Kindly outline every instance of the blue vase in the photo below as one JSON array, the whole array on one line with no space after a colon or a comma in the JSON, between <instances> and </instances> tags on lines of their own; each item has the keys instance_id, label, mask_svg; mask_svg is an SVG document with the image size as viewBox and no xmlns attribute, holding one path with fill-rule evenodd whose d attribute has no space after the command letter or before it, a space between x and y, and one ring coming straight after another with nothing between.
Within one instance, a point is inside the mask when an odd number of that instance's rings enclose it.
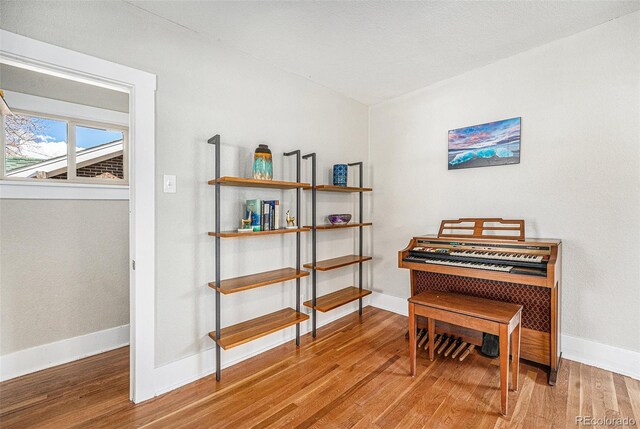
<instances>
[{"instance_id":1,"label":"blue vase","mask_svg":"<svg viewBox=\"0 0 640 429\"><path fill-rule=\"evenodd\" d=\"M347 187L347 178L348 168L347 164L335 164L333 167L333 185Z\"/></svg>"}]
</instances>

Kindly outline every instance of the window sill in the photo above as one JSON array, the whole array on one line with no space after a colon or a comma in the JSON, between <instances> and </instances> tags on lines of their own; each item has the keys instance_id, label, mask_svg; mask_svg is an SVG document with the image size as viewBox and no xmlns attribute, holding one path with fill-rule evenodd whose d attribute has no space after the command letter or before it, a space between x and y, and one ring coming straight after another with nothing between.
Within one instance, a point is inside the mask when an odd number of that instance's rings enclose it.
<instances>
[{"instance_id":1,"label":"window sill","mask_svg":"<svg viewBox=\"0 0 640 429\"><path fill-rule=\"evenodd\" d=\"M91 184L69 183L35 182L0 180L0 199L50 199L61 200L65 199L76 200L129 200L129 185Z\"/></svg>"}]
</instances>

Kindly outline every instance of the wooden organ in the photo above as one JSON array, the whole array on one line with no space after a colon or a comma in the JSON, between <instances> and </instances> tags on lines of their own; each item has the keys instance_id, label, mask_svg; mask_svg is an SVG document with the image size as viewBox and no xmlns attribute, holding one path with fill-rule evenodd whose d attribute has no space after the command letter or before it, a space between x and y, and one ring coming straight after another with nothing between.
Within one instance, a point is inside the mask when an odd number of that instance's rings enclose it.
<instances>
[{"instance_id":1,"label":"wooden organ","mask_svg":"<svg viewBox=\"0 0 640 429\"><path fill-rule=\"evenodd\" d=\"M519 304L523 305L522 322L521 357L549 367L549 384L554 385L561 360L560 341L561 255L561 241L557 239L524 239L524 220L506 220L499 218L461 218L463 219L442 221L438 234L414 237L406 248L398 253L398 266L410 270L411 292L412 296L427 290L447 291ZM454 335L470 344L482 345L482 333L440 323L436 327L436 333ZM426 327L426 321L419 321L419 327Z\"/></svg>"}]
</instances>

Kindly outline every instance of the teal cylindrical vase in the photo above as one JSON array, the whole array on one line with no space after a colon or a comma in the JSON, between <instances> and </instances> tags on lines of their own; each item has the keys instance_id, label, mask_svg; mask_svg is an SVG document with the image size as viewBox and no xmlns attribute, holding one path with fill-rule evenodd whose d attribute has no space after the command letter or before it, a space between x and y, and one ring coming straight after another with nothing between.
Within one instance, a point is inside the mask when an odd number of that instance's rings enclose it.
<instances>
[{"instance_id":1,"label":"teal cylindrical vase","mask_svg":"<svg viewBox=\"0 0 640 429\"><path fill-rule=\"evenodd\" d=\"M261 144L256 149L254 154L253 171L253 178L260 180L272 180L273 174L272 154L268 146L269 145Z\"/></svg>"}]
</instances>

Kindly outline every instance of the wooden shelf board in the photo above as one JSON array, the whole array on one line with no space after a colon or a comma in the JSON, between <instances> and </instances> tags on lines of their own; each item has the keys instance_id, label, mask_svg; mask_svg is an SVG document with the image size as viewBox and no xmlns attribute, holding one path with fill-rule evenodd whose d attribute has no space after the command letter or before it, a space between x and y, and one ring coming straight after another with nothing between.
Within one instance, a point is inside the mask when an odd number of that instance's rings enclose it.
<instances>
[{"instance_id":1,"label":"wooden shelf board","mask_svg":"<svg viewBox=\"0 0 640 429\"><path fill-rule=\"evenodd\" d=\"M349 187L330 185L316 185L315 188L317 191L334 192L342 192L346 193L361 192L368 192L372 191L372 188L362 187ZM309 186L304 188L306 190L310 190L314 187Z\"/></svg>"},{"instance_id":2,"label":"wooden shelf board","mask_svg":"<svg viewBox=\"0 0 640 429\"><path fill-rule=\"evenodd\" d=\"M308 232L312 228L306 227L303 227L295 229L286 229L270 230L262 231L242 232L238 232L235 230L227 231L223 231L218 234L214 232L209 232L208 235L214 237L219 235L222 238L247 237L251 237L267 235L282 234L301 232Z\"/></svg>"},{"instance_id":3,"label":"wooden shelf board","mask_svg":"<svg viewBox=\"0 0 640 429\"><path fill-rule=\"evenodd\" d=\"M261 180L250 178L243 178L237 177L226 176L208 181L208 184L212 185L219 183L223 186L250 187L257 188L287 189L292 189L310 187L309 183L292 182L268 180Z\"/></svg>"},{"instance_id":4,"label":"wooden shelf board","mask_svg":"<svg viewBox=\"0 0 640 429\"><path fill-rule=\"evenodd\" d=\"M366 222L364 223L350 223L342 225L325 224L319 225L318 225L314 228L318 230L333 229L350 228L355 227L366 226L370 226L373 224L370 222ZM311 226L304 226L304 228L315 229Z\"/></svg>"},{"instance_id":5,"label":"wooden shelf board","mask_svg":"<svg viewBox=\"0 0 640 429\"><path fill-rule=\"evenodd\" d=\"M238 346L299 323L309 319L308 315L298 312L291 308L284 309L221 329L221 338L217 340L215 331L209 333L210 337L225 350Z\"/></svg>"},{"instance_id":6,"label":"wooden shelf board","mask_svg":"<svg viewBox=\"0 0 640 429\"><path fill-rule=\"evenodd\" d=\"M316 301L316 310L323 312L326 312L368 295L371 294L371 290L361 289L351 286L317 298ZM304 306L311 308L312 305L311 300L303 303Z\"/></svg>"},{"instance_id":7,"label":"wooden shelf board","mask_svg":"<svg viewBox=\"0 0 640 429\"><path fill-rule=\"evenodd\" d=\"M230 294L246 290L260 287L308 276L310 272L299 270L292 268L283 268L275 270L222 280L220 287L216 287L216 282L210 282L209 286L214 289L219 291L224 294Z\"/></svg>"},{"instance_id":8,"label":"wooden shelf board","mask_svg":"<svg viewBox=\"0 0 640 429\"><path fill-rule=\"evenodd\" d=\"M320 261L316 261L316 269L320 271L326 271L347 266L361 262L367 261L373 258L369 256L347 255L339 257ZM304 264L304 268L313 269L313 263Z\"/></svg>"}]
</instances>

